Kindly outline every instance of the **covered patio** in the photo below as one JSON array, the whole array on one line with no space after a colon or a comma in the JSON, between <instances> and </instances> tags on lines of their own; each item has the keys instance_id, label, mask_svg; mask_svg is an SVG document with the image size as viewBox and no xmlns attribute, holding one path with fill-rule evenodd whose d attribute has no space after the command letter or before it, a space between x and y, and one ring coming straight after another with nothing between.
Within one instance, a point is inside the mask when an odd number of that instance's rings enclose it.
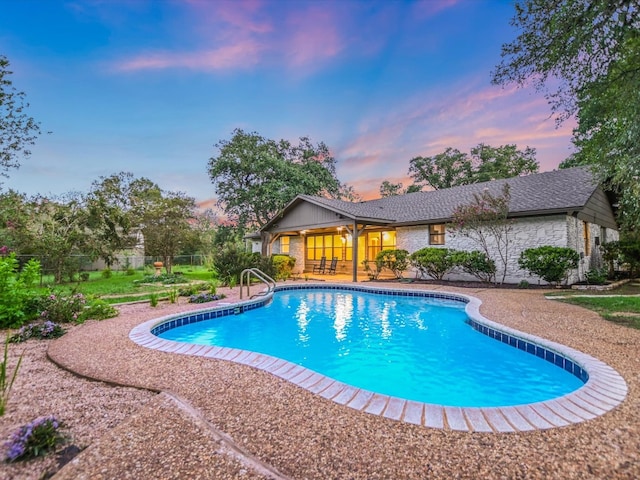
<instances>
[{"instance_id":1,"label":"covered patio","mask_svg":"<svg viewBox=\"0 0 640 480\"><path fill-rule=\"evenodd\" d=\"M363 210L362 204L353 203L347 211L343 202L301 195L292 201L280 214L261 229L263 254L268 255L273 253L288 254L296 259L296 273L301 276L312 275L316 278L322 279L327 274L331 260L336 259L336 275L349 275L352 282L368 278L362 264L364 260L372 261L380 250L396 248L396 233L394 228L390 226L393 220L356 211ZM315 271L325 257L326 267L319 277Z\"/></svg>"}]
</instances>

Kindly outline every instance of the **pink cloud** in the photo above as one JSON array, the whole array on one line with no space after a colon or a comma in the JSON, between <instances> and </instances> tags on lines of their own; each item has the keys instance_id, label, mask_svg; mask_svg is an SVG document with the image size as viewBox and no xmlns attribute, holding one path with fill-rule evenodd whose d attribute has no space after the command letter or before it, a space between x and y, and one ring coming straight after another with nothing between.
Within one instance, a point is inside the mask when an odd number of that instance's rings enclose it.
<instances>
[{"instance_id":1,"label":"pink cloud","mask_svg":"<svg viewBox=\"0 0 640 480\"><path fill-rule=\"evenodd\" d=\"M293 11L287 20L288 32L284 46L287 50L287 55L294 66L309 64L316 61L337 56L343 50L344 46L337 28L339 21L333 10L315 5L304 11Z\"/></svg>"},{"instance_id":2,"label":"pink cloud","mask_svg":"<svg viewBox=\"0 0 640 480\"><path fill-rule=\"evenodd\" d=\"M413 11L416 17L420 18L431 17L437 14L442 11L452 7L461 2L459 0L432 0L428 1L415 2L413 5Z\"/></svg>"},{"instance_id":3,"label":"pink cloud","mask_svg":"<svg viewBox=\"0 0 640 480\"><path fill-rule=\"evenodd\" d=\"M528 146L536 148L541 170L553 169L571 153L571 134L575 123L568 121L557 129L544 97L532 94L531 90L507 89L487 86L478 88L478 83L467 80L437 92L432 91L407 100L404 106L400 105L395 109L382 108L378 114L370 114L360 125L361 134L347 144L336 149L339 178L348 183L360 185L359 179L374 172L379 175L376 188L384 179L406 179L410 159L418 155L425 156L435 155L450 147L466 152L481 142L496 146L515 143L520 149ZM367 181L362 185L368 193L374 191ZM358 191L362 196L369 195L364 191Z\"/></svg>"},{"instance_id":4,"label":"pink cloud","mask_svg":"<svg viewBox=\"0 0 640 480\"><path fill-rule=\"evenodd\" d=\"M196 70L221 70L243 68L258 64L260 53L262 48L257 42L247 41L240 43L221 47L217 49L192 53L159 52L140 56L120 62L117 68L122 71L153 70L172 68L186 68Z\"/></svg>"}]
</instances>

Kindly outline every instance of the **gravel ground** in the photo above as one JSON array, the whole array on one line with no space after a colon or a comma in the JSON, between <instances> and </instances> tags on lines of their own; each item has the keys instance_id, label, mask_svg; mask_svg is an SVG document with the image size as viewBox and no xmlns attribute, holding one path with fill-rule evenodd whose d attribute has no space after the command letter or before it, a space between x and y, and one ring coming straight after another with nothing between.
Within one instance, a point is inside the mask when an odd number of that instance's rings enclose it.
<instances>
[{"instance_id":1,"label":"gravel ground","mask_svg":"<svg viewBox=\"0 0 640 480\"><path fill-rule=\"evenodd\" d=\"M431 289L457 291L478 297L484 302L481 311L488 319L573 347L596 357L614 367L628 382L629 395L619 407L599 418L569 427L524 433L502 434L465 433L424 428L358 412L324 399L265 372L229 362L154 351L136 345L127 338L132 327L144 321L194 306L164 304L153 310L145 304L123 307L118 318L82 325L55 342L28 342L29 362L24 364L6 415L0 419L0 433L6 438L12 429L39 415L56 414L68 423L77 446L91 445L60 471L55 478L213 478L378 479L574 479L640 479L640 332L603 321L598 315L575 306L547 301L541 291L449 288L435 286ZM35 478L55 465L55 457L26 464L3 466L2 478ZM48 344L52 360L82 375L124 385L133 385L165 392L161 395L79 379L45 361L44 351Z\"/></svg>"}]
</instances>

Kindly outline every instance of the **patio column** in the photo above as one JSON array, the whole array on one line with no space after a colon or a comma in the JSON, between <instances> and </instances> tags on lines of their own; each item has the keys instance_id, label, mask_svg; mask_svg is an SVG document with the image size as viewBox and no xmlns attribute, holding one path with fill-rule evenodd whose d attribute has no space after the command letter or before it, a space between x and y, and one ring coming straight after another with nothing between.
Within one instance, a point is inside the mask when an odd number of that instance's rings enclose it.
<instances>
[{"instance_id":1,"label":"patio column","mask_svg":"<svg viewBox=\"0 0 640 480\"><path fill-rule=\"evenodd\" d=\"M358 228L357 222L355 219L352 227L346 226L345 227L347 231L352 237L352 268L353 274L352 281L357 283L357 273L359 261L358 260L358 245L359 237L364 231L367 225L362 225L362 227L359 231Z\"/></svg>"},{"instance_id":2,"label":"patio column","mask_svg":"<svg viewBox=\"0 0 640 480\"><path fill-rule=\"evenodd\" d=\"M352 281L357 284L358 255L358 236L359 238L358 232L357 223L354 219L353 228L353 232L351 233L352 237L352 259L353 257L352 274L353 274Z\"/></svg>"}]
</instances>

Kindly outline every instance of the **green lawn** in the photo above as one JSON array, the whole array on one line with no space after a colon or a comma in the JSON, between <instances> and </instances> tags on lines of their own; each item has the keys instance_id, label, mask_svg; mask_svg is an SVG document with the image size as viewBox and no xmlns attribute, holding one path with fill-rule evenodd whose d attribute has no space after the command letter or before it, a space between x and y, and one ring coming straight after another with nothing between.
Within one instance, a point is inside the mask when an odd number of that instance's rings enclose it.
<instances>
[{"instance_id":1,"label":"green lawn","mask_svg":"<svg viewBox=\"0 0 640 480\"><path fill-rule=\"evenodd\" d=\"M614 290L599 292L583 291L559 298L557 300L581 306L599 313L602 317L610 321L638 329L640 329L640 285L636 282L631 282Z\"/></svg>"},{"instance_id":2,"label":"green lawn","mask_svg":"<svg viewBox=\"0 0 640 480\"><path fill-rule=\"evenodd\" d=\"M50 288L67 293L74 292L103 297L110 297L117 296L123 298L129 296L141 296L137 299L149 298L149 294L156 292L161 295L171 289L175 285L162 285L161 283L147 284L136 283L152 272L137 271L132 275L128 275L124 272L114 271L110 278L104 278L99 270L95 272L89 272L89 281L70 282L57 285L53 283L53 276L43 276L43 292ZM176 265L173 272L182 272L184 283L208 281L212 280L212 273L204 267L194 267L182 268Z\"/></svg>"}]
</instances>

